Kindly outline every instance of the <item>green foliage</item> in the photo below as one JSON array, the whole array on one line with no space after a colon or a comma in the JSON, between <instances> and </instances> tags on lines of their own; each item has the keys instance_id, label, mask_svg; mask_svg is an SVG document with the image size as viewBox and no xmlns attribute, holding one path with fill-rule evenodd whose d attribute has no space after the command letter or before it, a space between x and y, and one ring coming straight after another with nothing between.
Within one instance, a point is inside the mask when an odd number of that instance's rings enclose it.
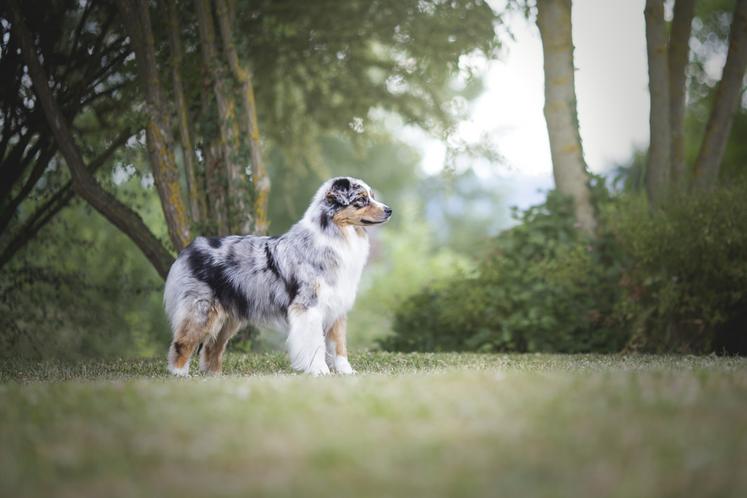
<instances>
[{"instance_id":1,"label":"green foliage","mask_svg":"<svg viewBox=\"0 0 747 498\"><path fill-rule=\"evenodd\" d=\"M161 300L162 282L149 263L124 235L88 207L78 203L66 210L35 239L0 274L0 358L61 358L150 355L164 351L169 337Z\"/></svg>"},{"instance_id":2,"label":"green foliage","mask_svg":"<svg viewBox=\"0 0 747 498\"><path fill-rule=\"evenodd\" d=\"M621 248L629 258L631 263L622 280L626 293L617 310L619 319L633 331L630 348L646 351L674 351L700 353L715 351L747 352L747 227L747 206L744 201L747 191L744 182L709 193L688 194L675 197L660 211L649 214L644 200L637 195L625 198L609 212L610 225Z\"/></svg>"},{"instance_id":3,"label":"green foliage","mask_svg":"<svg viewBox=\"0 0 747 498\"><path fill-rule=\"evenodd\" d=\"M495 238L490 255L481 262L476 275L447 279L424 289L404 302L395 315L394 335L381 342L386 349L410 351L450 350L511 351L607 352L624 349L652 352L708 353L713 352L746 353L747 347L747 226L746 183L742 182L713 192L673 196L662 209L651 213L642 193L625 194L612 200L599 183L593 188L602 226L595 240L584 239L574 227L570 203L551 191L545 203L517 214L518 225Z\"/></svg>"},{"instance_id":4,"label":"green foliage","mask_svg":"<svg viewBox=\"0 0 747 498\"><path fill-rule=\"evenodd\" d=\"M394 325L395 334L381 342L384 348L398 350L552 351L573 352L618 350L626 339L608 319L620 292L616 284L621 270L609 239L605 234L593 241L585 238L574 228L571 201L551 191L545 203L514 214L519 224L496 237L490 254L481 262L477 274L446 280L415 295L398 310Z\"/></svg>"}]
</instances>

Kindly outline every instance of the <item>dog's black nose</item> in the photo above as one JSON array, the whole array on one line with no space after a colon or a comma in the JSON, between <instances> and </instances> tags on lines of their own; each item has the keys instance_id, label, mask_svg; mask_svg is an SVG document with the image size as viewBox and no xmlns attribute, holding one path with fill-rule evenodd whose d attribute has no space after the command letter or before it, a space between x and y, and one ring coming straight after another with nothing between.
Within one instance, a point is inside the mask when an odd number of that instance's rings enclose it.
<instances>
[{"instance_id":1,"label":"dog's black nose","mask_svg":"<svg viewBox=\"0 0 747 498\"><path fill-rule=\"evenodd\" d=\"M390 217L392 214L392 209L390 207L386 207L384 210L387 217Z\"/></svg>"}]
</instances>

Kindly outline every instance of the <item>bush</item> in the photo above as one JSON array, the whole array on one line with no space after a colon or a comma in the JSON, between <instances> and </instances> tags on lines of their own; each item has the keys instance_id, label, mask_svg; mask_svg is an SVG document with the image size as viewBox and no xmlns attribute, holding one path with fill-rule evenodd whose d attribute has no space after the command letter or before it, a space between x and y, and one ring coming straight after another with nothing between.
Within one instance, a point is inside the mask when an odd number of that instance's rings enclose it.
<instances>
[{"instance_id":1,"label":"bush","mask_svg":"<svg viewBox=\"0 0 747 498\"><path fill-rule=\"evenodd\" d=\"M404 302L395 314L394 334L380 343L386 349L409 351L503 351L610 352L625 349L635 351L705 353L714 352L747 353L747 202L747 188L742 184L710 193L677 195L661 209L652 214L643 196L628 194L611 200L601 185L594 187L602 227L595 240L585 239L574 227L570 201L550 192L545 203L514 215L520 224L495 238L491 253L480 264L476 275L448 279L425 289Z\"/></svg>"},{"instance_id":2,"label":"bush","mask_svg":"<svg viewBox=\"0 0 747 498\"><path fill-rule=\"evenodd\" d=\"M627 338L610 319L621 291L618 284L621 268L609 238L605 233L594 242L581 235L574 225L571 201L552 191L544 204L513 214L520 224L496 237L490 255L483 260L476 275L451 279L426 289L405 301L396 314L393 328L395 333L380 343L386 349L409 351L453 350L500 351L557 351L562 352L615 351L623 346Z\"/></svg>"},{"instance_id":3,"label":"bush","mask_svg":"<svg viewBox=\"0 0 747 498\"><path fill-rule=\"evenodd\" d=\"M661 210L650 216L644 201L638 196L625 199L610 208L609 223L621 248L629 257L631 262L621 282L626 291L617 308L618 319L634 333L628 347L633 350L656 352L672 351L694 353L720 352L747 353L747 203L747 189L743 183L710 193L677 196Z\"/></svg>"}]
</instances>

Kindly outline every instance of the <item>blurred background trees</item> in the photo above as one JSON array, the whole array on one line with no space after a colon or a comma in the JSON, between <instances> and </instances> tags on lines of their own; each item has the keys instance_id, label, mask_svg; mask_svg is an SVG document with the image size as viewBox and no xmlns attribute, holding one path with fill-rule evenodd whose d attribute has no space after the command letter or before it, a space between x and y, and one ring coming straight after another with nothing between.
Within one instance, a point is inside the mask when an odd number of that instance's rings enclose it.
<instances>
[{"instance_id":1,"label":"blurred background trees","mask_svg":"<svg viewBox=\"0 0 747 498\"><path fill-rule=\"evenodd\" d=\"M740 207L747 151L740 137L746 130L743 80L746 48L745 0L646 2L645 17L650 70L651 145L607 177L592 175L586 165L576 109L571 0L509 1L502 9L479 0L435 1L120 0L113 2L51 0L44 9L14 0L0 6L0 105L2 109L0 135L0 324L3 355L158 354L169 337L161 309L161 281L176 253L197 234L281 233L299 218L321 180L340 174L364 177L398 212L393 224L375 233L371 265L362 283L359 304L351 317L353 346L414 350L616 351L624 349L673 351L743 351L747 243L742 236L747 216ZM512 28L504 23L506 12L521 12L538 27L544 52L546 117L556 187L542 204L507 215L500 190L464 166L486 160L498 168L496 150L465 150L453 137L468 104L482 93L481 74L467 62L472 58L495 59ZM448 144L452 161L438 176L423 172L420 155L399 136L414 128ZM714 54L724 54L724 75L716 79L708 69ZM255 337L245 347L273 346Z\"/></svg>"}]
</instances>

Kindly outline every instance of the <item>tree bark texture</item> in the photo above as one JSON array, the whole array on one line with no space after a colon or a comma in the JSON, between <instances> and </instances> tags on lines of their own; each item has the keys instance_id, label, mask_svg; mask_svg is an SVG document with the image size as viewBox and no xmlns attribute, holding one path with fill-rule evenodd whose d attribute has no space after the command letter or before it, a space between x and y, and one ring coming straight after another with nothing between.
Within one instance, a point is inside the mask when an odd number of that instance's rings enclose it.
<instances>
[{"instance_id":1,"label":"tree bark texture","mask_svg":"<svg viewBox=\"0 0 747 498\"><path fill-rule=\"evenodd\" d=\"M154 40L151 25L148 0L118 0L118 6L135 52L139 79L145 92L148 121L146 128L146 135L150 161L156 187L158 191L170 238L176 250L180 252L191 240L191 231L179 184L179 175L173 152L173 139L170 128L170 119L163 103L161 86L155 54Z\"/></svg>"},{"instance_id":2,"label":"tree bark texture","mask_svg":"<svg viewBox=\"0 0 747 498\"><path fill-rule=\"evenodd\" d=\"M183 51L181 40L179 17L176 0L165 0L167 13L172 69L172 82L179 134L188 193L190 214L193 222L200 226L207 212L204 195L201 191L196 172L197 164L188 111L181 74L182 69Z\"/></svg>"},{"instance_id":3,"label":"tree bark texture","mask_svg":"<svg viewBox=\"0 0 747 498\"><path fill-rule=\"evenodd\" d=\"M687 166L685 160L685 150L684 121L686 105L686 71L689 54L689 42L694 11L695 0L676 0L670 33L668 53L669 88L671 139L671 179L675 189L682 190L686 187L687 176Z\"/></svg>"},{"instance_id":4,"label":"tree bark texture","mask_svg":"<svg viewBox=\"0 0 747 498\"><path fill-rule=\"evenodd\" d=\"M252 170L252 183L254 191L253 209L254 213L254 232L258 234L266 234L269 227L267 210L270 182L264 162L263 162L259 128L251 72L242 66L239 60L233 39L233 25L229 7L225 0L216 0L216 10L224 51L233 77L240 91L240 99L242 103L243 116L240 122L241 132L249 138Z\"/></svg>"},{"instance_id":5,"label":"tree bark texture","mask_svg":"<svg viewBox=\"0 0 747 498\"><path fill-rule=\"evenodd\" d=\"M544 111L549 137L555 183L558 191L573 198L576 221L580 229L592 235L597 225L588 183L589 179L587 172L579 131L576 105L572 33L571 0L541 0L537 3L538 9L537 24L539 28L543 46L545 81L545 100Z\"/></svg>"},{"instance_id":6,"label":"tree bark texture","mask_svg":"<svg viewBox=\"0 0 747 498\"><path fill-rule=\"evenodd\" d=\"M704 136L693 170L693 187L698 190L711 190L717 183L721 164L733 121L734 114L740 103L743 79L747 62L747 0L737 0L730 31L728 53L721 80L718 86Z\"/></svg>"},{"instance_id":7,"label":"tree bark texture","mask_svg":"<svg viewBox=\"0 0 747 498\"><path fill-rule=\"evenodd\" d=\"M81 153L74 141L70 128L51 92L46 72L39 62L31 35L26 26L16 0L9 0L13 17L14 31L26 62L35 92L43 109L60 151L70 171L74 190L78 194L132 240L141 250L164 279L174 259L138 215L101 187L86 167Z\"/></svg>"},{"instance_id":8,"label":"tree bark texture","mask_svg":"<svg viewBox=\"0 0 747 498\"><path fill-rule=\"evenodd\" d=\"M647 0L644 12L645 17L650 97L651 106L650 111L650 141L646 169L646 188L649 200L652 206L659 206L666 196L670 188L671 154L671 140L669 78L668 61L667 27L664 17L664 0Z\"/></svg>"},{"instance_id":9,"label":"tree bark texture","mask_svg":"<svg viewBox=\"0 0 747 498\"><path fill-rule=\"evenodd\" d=\"M249 183L241 163L242 152L240 130L238 121L236 101L231 94L225 71L218 52L215 33L215 25L210 0L195 0L203 64L212 84L217 109L222 159L225 165L227 186L227 215L229 228L232 232L247 233L252 232L253 217L250 211L249 194Z\"/></svg>"}]
</instances>

